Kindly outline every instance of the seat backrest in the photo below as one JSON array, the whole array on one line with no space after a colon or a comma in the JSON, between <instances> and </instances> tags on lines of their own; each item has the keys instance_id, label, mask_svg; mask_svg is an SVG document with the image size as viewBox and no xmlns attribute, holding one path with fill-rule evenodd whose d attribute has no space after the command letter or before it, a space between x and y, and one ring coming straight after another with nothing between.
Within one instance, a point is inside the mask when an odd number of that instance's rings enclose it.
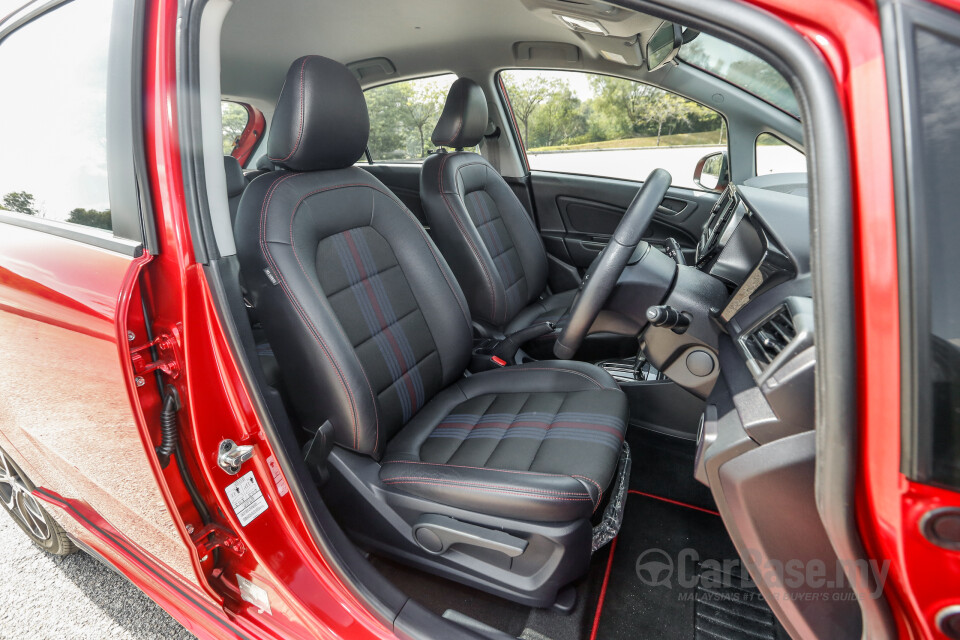
<instances>
[{"instance_id":1,"label":"seat backrest","mask_svg":"<svg viewBox=\"0 0 960 640\"><path fill-rule=\"evenodd\" d=\"M323 57L308 56L293 62L273 116L267 153L282 170L260 177L247 188L240 206L236 228L239 259L250 296L278 360L285 385L303 426L314 429L330 419L337 444L378 458L387 442L434 394L461 376L468 362L473 336L465 299L451 271L413 214L377 179L353 165L365 150L369 126L363 94L353 75L343 65Z\"/></svg>"},{"instance_id":2,"label":"seat backrest","mask_svg":"<svg viewBox=\"0 0 960 640\"><path fill-rule=\"evenodd\" d=\"M466 293L472 317L501 329L524 308L543 293L547 279L547 257L542 241L532 219L509 186L487 160L475 153L458 151L451 153L438 152L426 158L421 175L421 201L433 236ZM480 142L487 127L487 106L482 88L470 79L460 78L452 86L432 138L435 144L458 149L475 146Z\"/></svg>"},{"instance_id":3,"label":"seat backrest","mask_svg":"<svg viewBox=\"0 0 960 640\"><path fill-rule=\"evenodd\" d=\"M224 156L224 168L226 179L227 191L229 207L231 218L231 224L235 224L239 204L243 193L250 181L244 174L238 160L232 156Z\"/></svg>"}]
</instances>

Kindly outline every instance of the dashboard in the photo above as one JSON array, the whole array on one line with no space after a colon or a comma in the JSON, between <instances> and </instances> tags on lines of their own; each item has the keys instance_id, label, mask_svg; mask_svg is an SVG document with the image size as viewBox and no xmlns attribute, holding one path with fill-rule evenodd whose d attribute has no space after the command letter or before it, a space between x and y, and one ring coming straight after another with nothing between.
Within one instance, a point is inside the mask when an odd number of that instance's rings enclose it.
<instances>
[{"instance_id":1,"label":"dashboard","mask_svg":"<svg viewBox=\"0 0 960 640\"><path fill-rule=\"evenodd\" d=\"M695 264L701 270L714 276L733 288L733 294L719 315L727 323L752 300L778 285L809 271L809 240L807 198L755 187L728 185L714 207L704 226L696 249Z\"/></svg>"}]
</instances>

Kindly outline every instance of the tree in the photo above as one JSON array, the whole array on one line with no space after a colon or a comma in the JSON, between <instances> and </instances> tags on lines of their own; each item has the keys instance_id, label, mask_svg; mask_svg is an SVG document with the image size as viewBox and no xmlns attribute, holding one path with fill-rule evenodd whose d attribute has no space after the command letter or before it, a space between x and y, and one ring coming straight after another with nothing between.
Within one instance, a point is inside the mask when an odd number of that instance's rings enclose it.
<instances>
[{"instance_id":1,"label":"tree","mask_svg":"<svg viewBox=\"0 0 960 640\"><path fill-rule=\"evenodd\" d=\"M656 146L659 146L664 125L671 122L675 125L681 123L688 122L693 111L691 102L674 94L650 87L644 86L648 90L642 101L644 107L639 116L639 121L656 125L657 130Z\"/></svg>"},{"instance_id":2,"label":"tree","mask_svg":"<svg viewBox=\"0 0 960 640\"><path fill-rule=\"evenodd\" d=\"M415 153L415 157L426 157L429 150L425 133L429 125L431 133L439 117L447 94L442 88L431 82L417 83L408 94L400 109L408 124L417 130L419 137L419 144Z\"/></svg>"},{"instance_id":3,"label":"tree","mask_svg":"<svg viewBox=\"0 0 960 640\"><path fill-rule=\"evenodd\" d=\"M24 191L7 193L3 198L3 206L8 210L28 215L37 215L39 211L35 204L34 196Z\"/></svg>"},{"instance_id":4,"label":"tree","mask_svg":"<svg viewBox=\"0 0 960 640\"><path fill-rule=\"evenodd\" d=\"M607 140L655 132L659 147L665 124L670 123L674 126L688 124L695 117L710 119L712 112L678 95L647 85L627 80L597 75L590 80L597 95L592 104L601 119L601 126L607 135Z\"/></svg>"},{"instance_id":5,"label":"tree","mask_svg":"<svg viewBox=\"0 0 960 640\"><path fill-rule=\"evenodd\" d=\"M412 92L412 88L409 83L400 82L368 90L365 94L369 114L370 130L368 145L371 156L376 160L401 157L405 154L406 144L406 131L401 110Z\"/></svg>"},{"instance_id":6,"label":"tree","mask_svg":"<svg viewBox=\"0 0 960 640\"><path fill-rule=\"evenodd\" d=\"M514 115L521 124L523 130L522 137L525 144L529 147L529 127L531 116L540 105L551 96L562 92L565 88L569 90L568 85L562 80L540 76L526 77L522 84L515 83L505 75L504 79L507 92Z\"/></svg>"},{"instance_id":7,"label":"tree","mask_svg":"<svg viewBox=\"0 0 960 640\"><path fill-rule=\"evenodd\" d=\"M97 210L81 208L75 208L69 212L67 222L108 230L112 230L112 223L110 210Z\"/></svg>"},{"instance_id":8,"label":"tree","mask_svg":"<svg viewBox=\"0 0 960 640\"><path fill-rule=\"evenodd\" d=\"M248 120L248 115L246 109L238 103L223 101L221 105L222 130L223 136L222 142L224 155L230 155L233 151L237 140L246 127Z\"/></svg>"},{"instance_id":9,"label":"tree","mask_svg":"<svg viewBox=\"0 0 960 640\"><path fill-rule=\"evenodd\" d=\"M529 128L530 132L527 141L528 148L569 144L572 139L587 133L587 120L583 104L569 86L563 83L558 90L551 94L531 116Z\"/></svg>"}]
</instances>

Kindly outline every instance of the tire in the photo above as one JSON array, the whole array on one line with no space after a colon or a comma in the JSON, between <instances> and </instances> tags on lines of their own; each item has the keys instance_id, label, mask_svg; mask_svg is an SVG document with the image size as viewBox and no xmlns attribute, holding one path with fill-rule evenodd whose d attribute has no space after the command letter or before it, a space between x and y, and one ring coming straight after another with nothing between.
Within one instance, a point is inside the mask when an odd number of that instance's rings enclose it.
<instances>
[{"instance_id":1,"label":"tire","mask_svg":"<svg viewBox=\"0 0 960 640\"><path fill-rule=\"evenodd\" d=\"M77 548L69 538L67 534L53 519L43 506L32 496L31 492L34 487L17 464L0 448L0 503L15 522L38 547L53 555L64 556L76 552Z\"/></svg>"}]
</instances>

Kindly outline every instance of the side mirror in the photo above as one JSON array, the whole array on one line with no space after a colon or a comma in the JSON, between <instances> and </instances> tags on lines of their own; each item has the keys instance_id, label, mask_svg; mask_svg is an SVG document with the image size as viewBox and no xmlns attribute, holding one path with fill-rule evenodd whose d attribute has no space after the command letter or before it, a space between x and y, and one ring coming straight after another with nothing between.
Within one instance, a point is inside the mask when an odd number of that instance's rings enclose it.
<instances>
[{"instance_id":1,"label":"side mirror","mask_svg":"<svg viewBox=\"0 0 960 640\"><path fill-rule=\"evenodd\" d=\"M729 181L727 153L724 150L706 155L699 160L695 168L693 177L694 183L707 190L714 191L720 191L725 188Z\"/></svg>"}]
</instances>

